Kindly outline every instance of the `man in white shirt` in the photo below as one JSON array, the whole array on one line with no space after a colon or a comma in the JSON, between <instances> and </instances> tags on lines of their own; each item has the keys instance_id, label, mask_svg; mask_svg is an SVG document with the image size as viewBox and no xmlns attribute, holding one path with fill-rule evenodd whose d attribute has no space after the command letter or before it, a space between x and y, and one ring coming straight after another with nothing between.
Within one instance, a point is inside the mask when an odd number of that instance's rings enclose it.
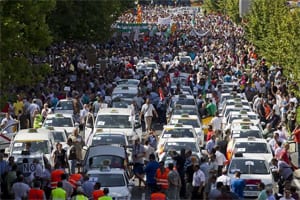
<instances>
[{"instance_id":1,"label":"man in white shirt","mask_svg":"<svg viewBox=\"0 0 300 200\"><path fill-rule=\"evenodd\" d=\"M4 117L1 122L0 126L3 130L4 129L4 127L8 134L9 133L13 133L14 129L14 126L11 125L17 123L17 121L12 118L9 113L6 113L5 119Z\"/></svg>"},{"instance_id":2,"label":"man in white shirt","mask_svg":"<svg viewBox=\"0 0 300 200\"><path fill-rule=\"evenodd\" d=\"M224 186L225 185L230 186L231 182L231 178L227 175L227 170L225 169L222 170L222 175L217 178L216 182L222 182Z\"/></svg>"},{"instance_id":3,"label":"man in white shirt","mask_svg":"<svg viewBox=\"0 0 300 200\"><path fill-rule=\"evenodd\" d=\"M199 164L195 164L197 165L194 165L194 171L192 184L193 188L192 193L192 199L201 199L201 197L199 195L198 191L203 189L201 188L204 188L205 182L205 177L204 173L200 170L200 168Z\"/></svg>"},{"instance_id":4,"label":"man in white shirt","mask_svg":"<svg viewBox=\"0 0 300 200\"><path fill-rule=\"evenodd\" d=\"M220 152L220 148L217 144L214 148L216 152L215 151L216 160L218 167L217 175L220 176L222 172L222 169L226 160L225 156L224 154Z\"/></svg>"},{"instance_id":5,"label":"man in white shirt","mask_svg":"<svg viewBox=\"0 0 300 200\"><path fill-rule=\"evenodd\" d=\"M211 123L214 133L215 132L218 130L221 130L222 118L220 117L219 116L218 112L216 112L215 116L212 118Z\"/></svg>"},{"instance_id":6,"label":"man in white shirt","mask_svg":"<svg viewBox=\"0 0 300 200\"><path fill-rule=\"evenodd\" d=\"M14 199L17 200L21 200L25 198L27 198L28 194L28 193L30 189L29 184L28 186L25 182L24 184L24 177L23 175L19 175L19 176L16 183L13 184L10 192L13 194L14 194Z\"/></svg>"},{"instance_id":7,"label":"man in white shirt","mask_svg":"<svg viewBox=\"0 0 300 200\"><path fill-rule=\"evenodd\" d=\"M145 160L145 166L149 161L149 157L150 155L155 153L155 149L149 144L149 140L145 141L144 145L145 155L144 162Z\"/></svg>"},{"instance_id":8,"label":"man in white shirt","mask_svg":"<svg viewBox=\"0 0 300 200\"><path fill-rule=\"evenodd\" d=\"M146 102L142 107L140 115L140 120L143 114L144 116L145 123L146 129L147 134L149 131L150 133L152 121L153 116L153 112L158 118L158 114L155 109L153 105L151 104L150 103L150 99L148 98L147 97Z\"/></svg>"}]
</instances>

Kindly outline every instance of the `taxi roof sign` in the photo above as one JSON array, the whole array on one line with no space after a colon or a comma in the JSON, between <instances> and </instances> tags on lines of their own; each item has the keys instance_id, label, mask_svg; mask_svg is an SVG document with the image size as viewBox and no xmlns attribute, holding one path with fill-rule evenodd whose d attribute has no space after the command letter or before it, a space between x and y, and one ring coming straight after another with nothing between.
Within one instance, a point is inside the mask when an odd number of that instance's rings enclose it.
<instances>
[{"instance_id":1,"label":"taxi roof sign","mask_svg":"<svg viewBox=\"0 0 300 200\"><path fill-rule=\"evenodd\" d=\"M63 114L59 113L57 113L56 112L55 117L63 117Z\"/></svg>"},{"instance_id":2,"label":"taxi roof sign","mask_svg":"<svg viewBox=\"0 0 300 200\"><path fill-rule=\"evenodd\" d=\"M28 128L28 133L37 133L37 129L35 128L30 128L29 130Z\"/></svg>"},{"instance_id":3,"label":"taxi roof sign","mask_svg":"<svg viewBox=\"0 0 300 200\"><path fill-rule=\"evenodd\" d=\"M177 127L183 127L183 124L182 123L178 123L173 126Z\"/></svg>"}]
</instances>

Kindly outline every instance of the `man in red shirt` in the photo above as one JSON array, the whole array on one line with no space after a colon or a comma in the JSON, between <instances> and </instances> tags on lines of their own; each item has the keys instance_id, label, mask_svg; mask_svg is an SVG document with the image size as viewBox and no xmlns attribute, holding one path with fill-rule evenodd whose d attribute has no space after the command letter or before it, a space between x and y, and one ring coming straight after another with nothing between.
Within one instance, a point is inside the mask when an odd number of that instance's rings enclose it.
<instances>
[{"instance_id":1,"label":"man in red shirt","mask_svg":"<svg viewBox=\"0 0 300 200\"><path fill-rule=\"evenodd\" d=\"M280 155L281 160L285 161L288 165L290 165L293 169L297 169L297 165L296 167L291 161L290 155L289 152L289 147L290 149L289 143L285 143L284 145L284 149L282 151Z\"/></svg>"}]
</instances>

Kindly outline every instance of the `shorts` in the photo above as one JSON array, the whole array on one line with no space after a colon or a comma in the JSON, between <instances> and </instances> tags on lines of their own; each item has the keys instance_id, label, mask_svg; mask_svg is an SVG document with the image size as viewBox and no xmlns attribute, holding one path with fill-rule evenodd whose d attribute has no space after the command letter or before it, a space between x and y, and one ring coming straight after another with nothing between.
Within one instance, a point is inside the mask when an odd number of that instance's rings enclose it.
<instances>
[{"instance_id":1,"label":"shorts","mask_svg":"<svg viewBox=\"0 0 300 200\"><path fill-rule=\"evenodd\" d=\"M133 167L133 170L134 174L143 174L144 172L143 166L145 166L143 164L139 163L135 163Z\"/></svg>"}]
</instances>

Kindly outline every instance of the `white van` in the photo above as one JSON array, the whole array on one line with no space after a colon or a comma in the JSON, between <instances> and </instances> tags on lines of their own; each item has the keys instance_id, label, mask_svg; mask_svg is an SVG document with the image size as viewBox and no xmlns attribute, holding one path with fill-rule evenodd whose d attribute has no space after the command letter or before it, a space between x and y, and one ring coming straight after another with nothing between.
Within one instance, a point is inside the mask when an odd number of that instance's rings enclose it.
<instances>
[{"instance_id":1,"label":"white van","mask_svg":"<svg viewBox=\"0 0 300 200\"><path fill-rule=\"evenodd\" d=\"M50 161L53 159L50 159L53 148L55 146L54 141L53 135L52 135L50 130L42 128L36 129L30 128L32 129L24 129L19 131L15 136L13 140L10 145L10 147L6 149L6 153L10 156L15 156L17 157L23 154L23 155L27 155L29 154L23 150L25 150L25 146L26 144L30 144L29 156L31 154L43 154Z\"/></svg>"},{"instance_id":2,"label":"white van","mask_svg":"<svg viewBox=\"0 0 300 200\"><path fill-rule=\"evenodd\" d=\"M131 124L130 109L126 108L103 108L105 109L100 109L95 120L93 118L89 118L86 122L84 136L85 143L87 144L89 140L89 138L93 138L93 136L95 133L99 134L99 132L107 133L120 132L125 133L129 141L131 138L136 135L141 136L142 132L141 126L136 119L136 125L134 131Z\"/></svg>"}]
</instances>

